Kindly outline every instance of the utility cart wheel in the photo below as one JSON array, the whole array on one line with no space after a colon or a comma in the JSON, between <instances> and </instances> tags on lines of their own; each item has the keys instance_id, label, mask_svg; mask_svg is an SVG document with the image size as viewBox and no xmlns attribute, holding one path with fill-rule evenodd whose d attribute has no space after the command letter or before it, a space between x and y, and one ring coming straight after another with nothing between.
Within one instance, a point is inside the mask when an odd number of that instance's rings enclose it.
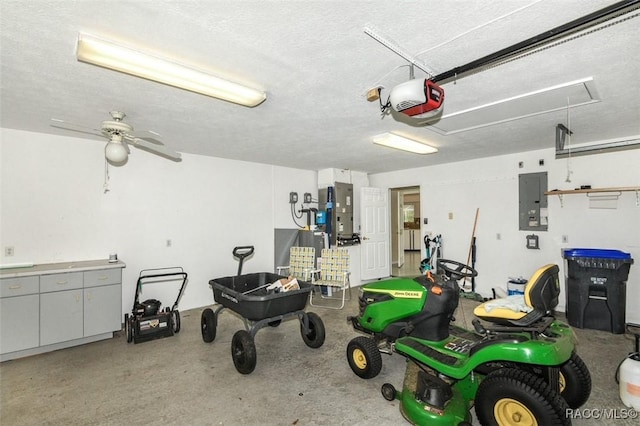
<instances>
[{"instance_id":1,"label":"utility cart wheel","mask_svg":"<svg viewBox=\"0 0 640 426\"><path fill-rule=\"evenodd\" d=\"M476 393L475 406L476 413L480 424L488 424L509 425L513 424L546 425L571 425L571 420L566 417L568 406L562 397L547 384L544 379L526 371L512 368L503 368L490 373L481 383Z\"/></svg>"},{"instance_id":2,"label":"utility cart wheel","mask_svg":"<svg viewBox=\"0 0 640 426\"><path fill-rule=\"evenodd\" d=\"M180 320L180 315L178 310L174 310L170 312L172 312L172 316L173 328L174 333L178 333L180 330L181 325Z\"/></svg>"},{"instance_id":3,"label":"utility cart wheel","mask_svg":"<svg viewBox=\"0 0 640 426\"><path fill-rule=\"evenodd\" d=\"M127 343L131 343L133 339L133 330L130 318L129 319L129 314L125 314L124 319L124 324Z\"/></svg>"},{"instance_id":4,"label":"utility cart wheel","mask_svg":"<svg viewBox=\"0 0 640 426\"><path fill-rule=\"evenodd\" d=\"M381 392L384 398L389 401L393 401L396 397L397 392L395 388L392 384L388 383L384 383L381 388Z\"/></svg>"},{"instance_id":5,"label":"utility cart wheel","mask_svg":"<svg viewBox=\"0 0 640 426\"><path fill-rule=\"evenodd\" d=\"M302 338L305 343L308 347L314 348L318 348L322 346L325 340L325 329L324 324L321 318L316 314L312 312L308 312L306 316L308 320L308 331L305 332L304 321L301 321L300 329Z\"/></svg>"},{"instance_id":6,"label":"utility cart wheel","mask_svg":"<svg viewBox=\"0 0 640 426\"><path fill-rule=\"evenodd\" d=\"M255 369L257 361L257 357L255 345L252 337L246 330L239 330L234 335L232 339L231 350L233 362L238 372L242 374L250 374Z\"/></svg>"},{"instance_id":7,"label":"utility cart wheel","mask_svg":"<svg viewBox=\"0 0 640 426\"><path fill-rule=\"evenodd\" d=\"M202 312L201 319L201 327L202 337L205 342L209 343L213 341L216 337L216 333L217 321L216 316L212 309L207 308Z\"/></svg>"},{"instance_id":8,"label":"utility cart wheel","mask_svg":"<svg viewBox=\"0 0 640 426\"><path fill-rule=\"evenodd\" d=\"M382 358L379 350L376 344L372 339L362 336L358 336L350 341L347 347L347 354L348 362L353 372L361 378L368 379L375 377L380 373L382 366Z\"/></svg>"}]
</instances>

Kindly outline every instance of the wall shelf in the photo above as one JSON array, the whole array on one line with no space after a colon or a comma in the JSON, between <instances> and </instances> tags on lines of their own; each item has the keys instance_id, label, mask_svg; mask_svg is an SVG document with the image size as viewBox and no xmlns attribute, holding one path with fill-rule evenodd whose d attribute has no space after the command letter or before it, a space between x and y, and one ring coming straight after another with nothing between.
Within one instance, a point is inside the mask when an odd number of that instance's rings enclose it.
<instances>
[{"instance_id":1,"label":"wall shelf","mask_svg":"<svg viewBox=\"0 0 640 426\"><path fill-rule=\"evenodd\" d=\"M554 190L545 192L544 195L557 195L560 201L562 208L563 206L563 196L573 194L586 194L589 198L594 193L593 197L604 196L617 198L624 192L635 192L636 196L636 206L640 206L640 186L634 186L630 187L621 187L599 188L580 189L568 190Z\"/></svg>"}]
</instances>

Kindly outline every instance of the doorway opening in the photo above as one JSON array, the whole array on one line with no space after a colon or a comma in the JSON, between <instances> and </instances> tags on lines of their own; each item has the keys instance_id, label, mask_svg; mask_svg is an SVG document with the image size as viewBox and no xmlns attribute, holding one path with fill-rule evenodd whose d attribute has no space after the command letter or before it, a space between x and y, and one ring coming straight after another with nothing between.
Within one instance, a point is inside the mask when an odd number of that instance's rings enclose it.
<instances>
[{"instance_id":1,"label":"doorway opening","mask_svg":"<svg viewBox=\"0 0 640 426\"><path fill-rule=\"evenodd\" d=\"M390 246L392 269L392 276L409 276L414 277L420 275L420 264L422 257L422 221L420 201L420 186L415 186L390 188L391 224L391 239Z\"/></svg>"}]
</instances>

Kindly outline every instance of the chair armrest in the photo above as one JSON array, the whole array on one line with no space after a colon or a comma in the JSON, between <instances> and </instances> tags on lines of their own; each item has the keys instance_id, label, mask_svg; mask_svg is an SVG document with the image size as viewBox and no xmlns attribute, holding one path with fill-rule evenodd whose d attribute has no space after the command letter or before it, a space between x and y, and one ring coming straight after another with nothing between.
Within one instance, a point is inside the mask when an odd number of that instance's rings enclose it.
<instances>
[{"instance_id":1,"label":"chair armrest","mask_svg":"<svg viewBox=\"0 0 640 426\"><path fill-rule=\"evenodd\" d=\"M306 276L310 277L311 278L311 282L313 282L317 279L321 271L320 269L308 269L306 272Z\"/></svg>"},{"instance_id":2,"label":"chair armrest","mask_svg":"<svg viewBox=\"0 0 640 426\"><path fill-rule=\"evenodd\" d=\"M288 265L286 266L278 266L277 265L276 270L279 275L281 271L286 269L290 269L290 266Z\"/></svg>"}]
</instances>

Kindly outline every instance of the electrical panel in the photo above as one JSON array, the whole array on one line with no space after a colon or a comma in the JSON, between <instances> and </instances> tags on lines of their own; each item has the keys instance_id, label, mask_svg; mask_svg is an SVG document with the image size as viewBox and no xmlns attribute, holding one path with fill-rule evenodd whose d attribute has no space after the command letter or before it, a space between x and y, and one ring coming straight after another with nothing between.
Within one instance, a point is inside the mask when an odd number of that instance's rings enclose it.
<instances>
[{"instance_id":1,"label":"electrical panel","mask_svg":"<svg viewBox=\"0 0 640 426\"><path fill-rule=\"evenodd\" d=\"M546 231L548 226L548 219L547 196L543 194L547 189L547 172L538 172L540 173L519 174L519 230L529 230Z\"/></svg>"}]
</instances>

